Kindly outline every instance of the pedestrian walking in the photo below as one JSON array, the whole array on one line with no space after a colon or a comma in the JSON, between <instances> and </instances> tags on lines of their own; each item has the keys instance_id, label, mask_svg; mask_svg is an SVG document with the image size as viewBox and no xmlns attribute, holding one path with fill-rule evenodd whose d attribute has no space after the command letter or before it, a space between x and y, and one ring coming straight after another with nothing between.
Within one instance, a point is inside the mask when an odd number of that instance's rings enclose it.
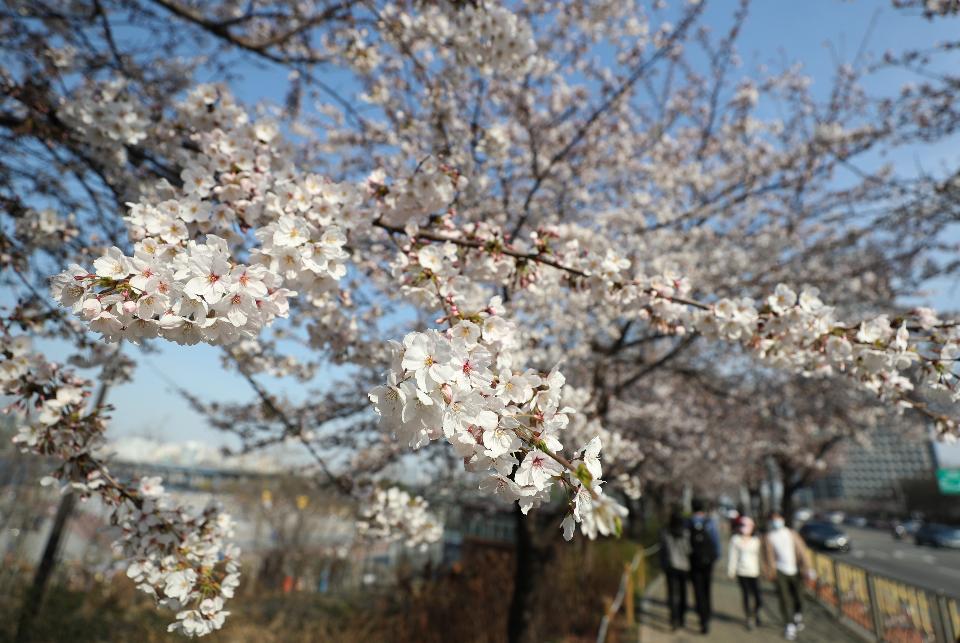
<instances>
[{"instance_id":1,"label":"pedestrian walking","mask_svg":"<svg viewBox=\"0 0 960 643\"><path fill-rule=\"evenodd\" d=\"M666 578L668 603L670 612L671 628L675 630L684 627L685 617L687 606L687 584L690 568L690 542L689 533L682 515L679 510L675 510L671 515L667 528L662 530L660 555L661 567Z\"/></svg>"},{"instance_id":2,"label":"pedestrian walking","mask_svg":"<svg viewBox=\"0 0 960 643\"><path fill-rule=\"evenodd\" d=\"M739 533L741 522L743 519L747 517L745 506L741 503L736 506L729 517L730 519L730 533L735 534Z\"/></svg>"},{"instance_id":3,"label":"pedestrian walking","mask_svg":"<svg viewBox=\"0 0 960 643\"><path fill-rule=\"evenodd\" d=\"M702 634L709 634L709 623L712 615L711 590L713 567L720 554L720 545L717 525L714 519L708 516L705 511L705 503L699 499L694 499L692 503L693 513L689 521L690 543L691 547L690 560L690 579L693 586L696 609L699 617Z\"/></svg>"},{"instance_id":4,"label":"pedestrian walking","mask_svg":"<svg viewBox=\"0 0 960 643\"><path fill-rule=\"evenodd\" d=\"M762 606L762 600L759 588L759 580L761 565L761 541L755 532L756 525L751 518L741 515L738 520L738 533L734 533L731 537L729 547L727 572L729 577L737 579L741 593L747 629L751 630L760 625L760 610Z\"/></svg>"},{"instance_id":5,"label":"pedestrian walking","mask_svg":"<svg viewBox=\"0 0 960 643\"><path fill-rule=\"evenodd\" d=\"M784 635L787 640L795 640L798 632L803 629L801 578L812 573L809 553L803 541L797 532L787 527L783 517L779 512L774 511L770 514L769 529L764 539L764 560L768 578L775 582L784 624Z\"/></svg>"}]
</instances>

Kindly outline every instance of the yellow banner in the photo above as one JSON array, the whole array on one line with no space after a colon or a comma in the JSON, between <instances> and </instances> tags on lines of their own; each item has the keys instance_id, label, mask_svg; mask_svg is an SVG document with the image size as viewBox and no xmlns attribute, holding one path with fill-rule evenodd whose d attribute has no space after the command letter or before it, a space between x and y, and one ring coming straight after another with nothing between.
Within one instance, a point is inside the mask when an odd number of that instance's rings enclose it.
<instances>
[{"instance_id":1,"label":"yellow banner","mask_svg":"<svg viewBox=\"0 0 960 643\"><path fill-rule=\"evenodd\" d=\"M952 626L952 632L953 636L960 640L960 600L949 598L946 601L948 618Z\"/></svg>"},{"instance_id":2,"label":"yellow banner","mask_svg":"<svg viewBox=\"0 0 960 643\"><path fill-rule=\"evenodd\" d=\"M911 586L884 578L872 577L875 595L882 625L882 640L894 643L925 643L935 641L935 631L933 626L928 598L926 593Z\"/></svg>"},{"instance_id":3,"label":"yellow banner","mask_svg":"<svg viewBox=\"0 0 960 643\"><path fill-rule=\"evenodd\" d=\"M843 562L837 562L836 569L837 584L842 614L868 631L874 631L874 622L872 617L868 584L866 572L861 568L853 566Z\"/></svg>"},{"instance_id":4,"label":"yellow banner","mask_svg":"<svg viewBox=\"0 0 960 643\"><path fill-rule=\"evenodd\" d=\"M836 580L834 576L834 563L832 558L823 554L814 554L814 568L816 572L816 585L815 590L819 599L826 604L836 607L838 603L836 591Z\"/></svg>"}]
</instances>

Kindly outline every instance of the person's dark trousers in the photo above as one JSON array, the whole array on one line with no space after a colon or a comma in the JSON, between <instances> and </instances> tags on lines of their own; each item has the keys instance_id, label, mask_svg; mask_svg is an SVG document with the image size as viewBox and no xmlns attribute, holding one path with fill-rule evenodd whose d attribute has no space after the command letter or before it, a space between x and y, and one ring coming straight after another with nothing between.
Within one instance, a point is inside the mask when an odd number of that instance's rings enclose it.
<instances>
[{"instance_id":1,"label":"person's dark trousers","mask_svg":"<svg viewBox=\"0 0 960 643\"><path fill-rule=\"evenodd\" d=\"M762 606L762 601L759 589L758 577L747 577L738 575L737 579L740 587L745 615L748 619L757 617Z\"/></svg>"},{"instance_id":2,"label":"person's dark trousers","mask_svg":"<svg viewBox=\"0 0 960 643\"><path fill-rule=\"evenodd\" d=\"M788 575L777 570L776 583L781 612L785 626L786 625L794 622L794 615L802 612L802 598L801 581L800 574Z\"/></svg>"},{"instance_id":3,"label":"person's dark trousers","mask_svg":"<svg viewBox=\"0 0 960 643\"><path fill-rule=\"evenodd\" d=\"M701 628L704 632L708 629L710 619L712 614L711 599L711 587L712 573L713 565L707 566L695 566L691 568L690 575L691 581L693 586L696 608L699 617Z\"/></svg>"},{"instance_id":4,"label":"person's dark trousers","mask_svg":"<svg viewBox=\"0 0 960 643\"><path fill-rule=\"evenodd\" d=\"M684 626L685 614L687 607L687 572L674 569L667 569L666 575L668 602L670 612L671 626L679 628Z\"/></svg>"}]
</instances>

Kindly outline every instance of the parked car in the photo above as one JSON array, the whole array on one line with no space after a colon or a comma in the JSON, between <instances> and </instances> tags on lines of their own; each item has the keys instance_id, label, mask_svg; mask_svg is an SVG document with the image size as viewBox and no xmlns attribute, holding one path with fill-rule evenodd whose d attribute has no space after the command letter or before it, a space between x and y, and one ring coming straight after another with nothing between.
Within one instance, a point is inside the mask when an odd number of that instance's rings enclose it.
<instances>
[{"instance_id":1,"label":"parked car","mask_svg":"<svg viewBox=\"0 0 960 643\"><path fill-rule=\"evenodd\" d=\"M833 511L827 513L823 516L825 521L830 523L837 524L841 524L845 517L845 513L842 511Z\"/></svg>"},{"instance_id":2,"label":"parked car","mask_svg":"<svg viewBox=\"0 0 960 643\"><path fill-rule=\"evenodd\" d=\"M918 520L909 520L905 522L894 521L892 529L893 535L895 539L902 540L909 536L913 536L920 529L922 522Z\"/></svg>"},{"instance_id":3,"label":"parked car","mask_svg":"<svg viewBox=\"0 0 960 643\"><path fill-rule=\"evenodd\" d=\"M814 514L812 510L807 508L800 508L795 511L793 517L793 521L794 525L800 525L808 521L812 518Z\"/></svg>"},{"instance_id":4,"label":"parked car","mask_svg":"<svg viewBox=\"0 0 960 643\"><path fill-rule=\"evenodd\" d=\"M927 523L920 527L914 535L915 542L918 546L927 545L934 547L943 547L956 549L960 549L960 527L957 527L934 523Z\"/></svg>"},{"instance_id":5,"label":"parked car","mask_svg":"<svg viewBox=\"0 0 960 643\"><path fill-rule=\"evenodd\" d=\"M814 549L847 552L850 548L851 542L848 536L840 527L830 522L808 522L800 529L799 533L809 547Z\"/></svg>"},{"instance_id":6,"label":"parked car","mask_svg":"<svg viewBox=\"0 0 960 643\"><path fill-rule=\"evenodd\" d=\"M868 522L866 518L861 516L853 516L849 515L844 518L843 523L847 525L862 528L867 526Z\"/></svg>"}]
</instances>

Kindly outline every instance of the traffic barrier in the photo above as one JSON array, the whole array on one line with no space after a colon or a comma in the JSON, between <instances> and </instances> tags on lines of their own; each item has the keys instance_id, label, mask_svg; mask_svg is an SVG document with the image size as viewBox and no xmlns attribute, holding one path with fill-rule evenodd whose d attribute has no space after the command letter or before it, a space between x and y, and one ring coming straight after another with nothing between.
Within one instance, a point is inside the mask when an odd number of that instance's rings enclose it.
<instances>
[{"instance_id":1,"label":"traffic barrier","mask_svg":"<svg viewBox=\"0 0 960 643\"><path fill-rule=\"evenodd\" d=\"M821 553L812 553L815 578L808 579L807 588L811 595L836 615L838 619L867 639L889 643L957 643L960 639L960 598L912 585Z\"/></svg>"}]
</instances>

